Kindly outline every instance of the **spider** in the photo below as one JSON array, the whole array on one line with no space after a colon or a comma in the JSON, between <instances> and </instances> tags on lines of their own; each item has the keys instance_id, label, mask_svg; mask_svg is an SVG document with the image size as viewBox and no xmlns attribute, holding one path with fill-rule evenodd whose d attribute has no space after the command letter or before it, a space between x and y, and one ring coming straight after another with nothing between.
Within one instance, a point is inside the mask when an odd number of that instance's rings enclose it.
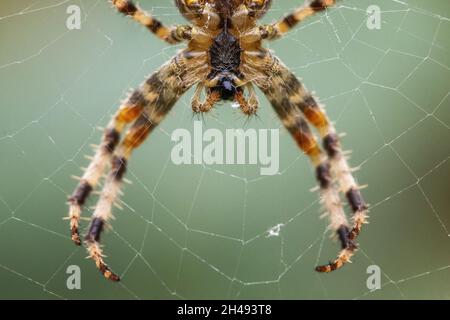
<instances>
[{"instance_id":1,"label":"spider","mask_svg":"<svg viewBox=\"0 0 450 320\"><path fill-rule=\"evenodd\" d=\"M186 42L187 46L154 73L124 101L105 129L102 140L69 201L69 216L72 240L78 245L82 243L78 230L82 207L102 176L108 163L110 168L84 240L90 258L94 260L97 267L106 278L116 282L121 279L105 264L100 243L100 236L106 224L112 217L112 207L118 199L126 168L133 149L137 148L170 111L179 98L189 89L196 85L196 89L192 98L192 109L195 114L210 112L219 101L234 101L246 116L255 115L258 109L258 99L254 87L259 88L271 103L280 120L296 141L299 147L310 159L314 167L323 205L330 222L329 228L337 235L342 247L336 259L325 265L316 267L317 272L330 272L340 268L349 261L357 249L355 240L366 220L368 207L364 201L341 146L340 137L317 100L272 52L263 47L263 41L279 39L303 20L334 5L337 0L310 0L283 18L271 24L259 25L258 21L269 9L273 0L175 0L176 7L191 24L167 27L129 0L112 0L112 5L121 13L141 24L159 38L170 44ZM340 191L344 194L353 213L352 223L348 222L340 198ZM324 146L321 147L309 126L316 128ZM124 138L120 137L128 125Z\"/></svg>"}]
</instances>

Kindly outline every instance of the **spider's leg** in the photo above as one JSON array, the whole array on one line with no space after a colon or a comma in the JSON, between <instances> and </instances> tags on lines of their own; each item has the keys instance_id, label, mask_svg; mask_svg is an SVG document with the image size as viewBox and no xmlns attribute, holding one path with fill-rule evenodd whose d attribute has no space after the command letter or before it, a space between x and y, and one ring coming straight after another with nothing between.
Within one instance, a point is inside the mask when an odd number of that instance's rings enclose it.
<instances>
[{"instance_id":1,"label":"spider's leg","mask_svg":"<svg viewBox=\"0 0 450 320\"><path fill-rule=\"evenodd\" d=\"M130 128L125 136L116 149L111 158L111 168L94 211L89 230L85 239L89 255L95 262L97 267L107 279L118 281L119 277L113 273L104 262L99 242L101 233L105 225L112 218L112 207L116 202L120 193L120 189L127 164L133 150L139 146L149 134L162 120L169 112L180 96L203 77L206 70L202 59L184 59L186 53L182 52L168 63L164 65L156 72L140 87L144 101L144 110Z\"/></svg>"},{"instance_id":2,"label":"spider's leg","mask_svg":"<svg viewBox=\"0 0 450 320\"><path fill-rule=\"evenodd\" d=\"M162 116L155 113L150 115L145 111L129 129L122 142L112 157L111 165L111 169L105 181L105 184L94 211L88 233L86 234L85 241L89 255L95 262L97 267L107 279L114 281L119 281L119 277L111 271L104 261L102 251L100 245L100 237L105 225L112 217L112 207L118 199L122 182L127 166L127 162L131 155L131 151L139 146L145 139L152 130L156 127Z\"/></svg>"},{"instance_id":3,"label":"spider's leg","mask_svg":"<svg viewBox=\"0 0 450 320\"><path fill-rule=\"evenodd\" d=\"M360 188L352 174L352 170L349 165L340 143L339 137L333 125L327 116L324 109L316 100L311 93L306 90L298 80L295 75L291 74L283 80L291 90L289 100L304 114L307 119L319 132L323 142L323 146L328 156L331 172L336 178L341 191L345 196L353 212L353 224L347 236L349 240L353 241L360 233L363 224L367 223L367 214L368 208L361 194ZM318 272L329 272L334 270L340 266L332 263L328 265L316 268ZM346 257L345 251L339 257Z\"/></svg>"},{"instance_id":4,"label":"spider's leg","mask_svg":"<svg viewBox=\"0 0 450 320\"><path fill-rule=\"evenodd\" d=\"M327 153L331 167L332 172L336 177L341 190L344 194L353 212L353 226L349 233L349 237L352 241L359 235L363 224L367 223L367 215L368 207L363 198L360 191L361 187L357 183L352 174L352 170L349 165L341 146L340 140L335 128L328 118L323 108L316 100L313 96L302 87L291 98L302 112L311 124L319 130L323 141L323 146Z\"/></svg>"},{"instance_id":5,"label":"spider's leg","mask_svg":"<svg viewBox=\"0 0 450 320\"><path fill-rule=\"evenodd\" d=\"M339 233L345 233L348 228L348 223L338 192L333 188L330 167L324 154L320 148L316 138L311 131L305 119L294 109L289 107L276 110L280 118L287 129L291 134L301 149L310 159L315 168L316 178L319 184L321 194L324 206L326 210L324 214L329 216L330 224L330 229ZM340 238L343 247L347 247L347 239Z\"/></svg>"},{"instance_id":6,"label":"spider's leg","mask_svg":"<svg viewBox=\"0 0 450 320\"><path fill-rule=\"evenodd\" d=\"M315 168L316 178L319 184L322 201L325 211L324 216L327 216L329 220L329 229L336 232L341 243L342 250L338 258L333 263L333 270L338 268L348 262L356 249L356 246L348 236L350 230L348 222L340 199L339 192L334 188L328 160L326 156L322 151L316 139L299 110L289 100L284 98L287 93L283 87L273 87L273 90L263 89L263 90L269 100L286 128L291 134L301 149L310 159Z\"/></svg>"},{"instance_id":7,"label":"spider's leg","mask_svg":"<svg viewBox=\"0 0 450 320\"><path fill-rule=\"evenodd\" d=\"M184 25L169 27L164 26L161 22L148 13L144 11L136 5L130 0L111 0L112 4L116 7L117 10L127 16L129 16L134 20L143 25L160 39L172 44L178 43L187 40L191 39L192 26Z\"/></svg>"},{"instance_id":8,"label":"spider's leg","mask_svg":"<svg viewBox=\"0 0 450 320\"><path fill-rule=\"evenodd\" d=\"M69 199L69 216L71 232L71 237L76 245L81 245L79 233L79 221L81 214L82 207L102 176L105 169L106 165L120 140L120 135L126 125L134 120L140 115L145 99L140 89L134 91L132 95L125 101L109 123L103 134L102 141L90 163L80 180L78 185Z\"/></svg>"},{"instance_id":9,"label":"spider's leg","mask_svg":"<svg viewBox=\"0 0 450 320\"><path fill-rule=\"evenodd\" d=\"M336 0L307 0L305 5L295 10L294 11L278 21L272 24L259 26L259 30L262 38L269 40L277 39L283 36L301 22L307 18L325 10L329 7L335 5Z\"/></svg>"},{"instance_id":10,"label":"spider's leg","mask_svg":"<svg viewBox=\"0 0 450 320\"><path fill-rule=\"evenodd\" d=\"M309 122L318 128L327 154L327 158L324 163L330 169L325 172L329 176L336 176L339 185L341 189L345 194L350 205L354 213L353 220L353 226L347 229L346 225L337 230L343 248L338 257L330 264L325 266L317 267L316 270L322 272L329 272L339 268L349 260L356 248L354 241L361 229L362 224L366 222L367 207L360 193L358 185L352 175L346 159L341 149L338 138L334 128L322 109L311 95L304 88L296 76L289 71L278 59L265 51L265 57L263 62L254 63L253 68L260 68L259 76L255 82L263 91L274 106L276 110L280 109L285 110L295 109L298 113L303 113ZM281 116L282 119L293 119L293 116L285 117ZM284 124L289 128L290 122ZM294 114L291 110L288 114ZM336 199L340 199L338 193Z\"/></svg>"}]
</instances>

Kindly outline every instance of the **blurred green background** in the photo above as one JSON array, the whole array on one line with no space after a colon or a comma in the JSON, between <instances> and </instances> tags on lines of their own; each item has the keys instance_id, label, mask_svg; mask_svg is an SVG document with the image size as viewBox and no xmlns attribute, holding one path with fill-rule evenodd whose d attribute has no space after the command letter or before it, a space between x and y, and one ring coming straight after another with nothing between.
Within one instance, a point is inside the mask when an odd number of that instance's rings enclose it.
<instances>
[{"instance_id":1,"label":"blurred green background","mask_svg":"<svg viewBox=\"0 0 450 320\"><path fill-rule=\"evenodd\" d=\"M133 156L127 177L134 183L125 187L124 211L116 210L112 229L103 236L108 263L124 278L120 284L106 282L86 257L85 249L75 247L69 239L66 199L77 183L69 177L79 174L88 161L82 156L92 153L89 144L98 143L101 134L95 127L104 126L127 92L173 55L180 47L168 47L139 26L116 13L107 1L45 1L0 1L0 298L177 299L188 298L269 299L403 299L407 298L450 299L450 202L448 192L450 185L450 2L446 0L362 1L353 0L343 1L340 7L309 20L283 39L269 45L279 56L321 99L340 132L346 132L344 147L353 150L351 164L362 168L356 174L360 183L370 185L363 193L371 206L370 222L360 237L360 250L350 265L335 273L320 275L314 272L314 266L335 257L339 245L330 241L315 193L309 191L316 183L307 159L297 149L287 132L282 130L280 141L280 175L260 178L258 166L174 166L170 160L170 133L177 128L193 129L193 118L189 101L193 91L186 94L159 128ZM280 124L267 101L260 94L261 106L258 119L248 121L228 104L219 106L213 116L205 116L205 128L279 128ZM171 0L141 0L140 4L167 23L183 22ZM67 8L72 3L82 8L82 29L70 31L66 28ZM277 0L265 19L268 23L304 1ZM366 285L369 265L378 265L382 271L382 289L370 293ZM368 30L366 9L374 3L382 9L381 30ZM81 290L68 290L66 268L71 265L81 266ZM269 229L281 224L279 237L267 237Z\"/></svg>"}]
</instances>

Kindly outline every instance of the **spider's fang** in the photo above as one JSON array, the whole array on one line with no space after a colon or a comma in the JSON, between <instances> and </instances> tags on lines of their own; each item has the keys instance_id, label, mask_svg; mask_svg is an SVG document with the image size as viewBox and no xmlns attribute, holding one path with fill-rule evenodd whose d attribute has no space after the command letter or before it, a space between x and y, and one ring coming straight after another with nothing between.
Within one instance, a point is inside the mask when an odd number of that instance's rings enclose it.
<instances>
[{"instance_id":1,"label":"spider's fang","mask_svg":"<svg viewBox=\"0 0 450 320\"><path fill-rule=\"evenodd\" d=\"M94 159L94 157L90 155L85 155L84 158L90 161L93 161Z\"/></svg>"}]
</instances>

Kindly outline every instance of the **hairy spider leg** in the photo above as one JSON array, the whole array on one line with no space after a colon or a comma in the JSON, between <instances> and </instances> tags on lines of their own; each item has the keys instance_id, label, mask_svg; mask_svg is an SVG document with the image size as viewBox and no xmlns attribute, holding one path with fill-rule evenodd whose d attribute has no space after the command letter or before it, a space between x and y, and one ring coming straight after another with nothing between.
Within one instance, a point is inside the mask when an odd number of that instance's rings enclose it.
<instances>
[{"instance_id":1,"label":"hairy spider leg","mask_svg":"<svg viewBox=\"0 0 450 320\"><path fill-rule=\"evenodd\" d=\"M259 84L270 100L275 106L280 105L291 106L295 107L298 111L303 113L306 118L313 126L317 128L323 141L323 146L327 154L327 166L329 166L329 172L325 172L336 178L341 190L345 195L349 204L353 211L353 225L345 232L347 226L343 225L341 229L337 229L340 240L343 247L336 260L325 266L320 266L315 269L320 272L329 272L337 269L343 266L350 258L357 247L354 241L361 230L362 224L366 223L367 217L367 206L364 201L359 190L360 188L353 177L345 156L340 145L338 136L333 126L326 115L323 109L303 86L294 74L287 69L277 58L267 53L265 64L271 67L266 68L268 84Z\"/></svg>"},{"instance_id":2,"label":"hairy spider leg","mask_svg":"<svg viewBox=\"0 0 450 320\"><path fill-rule=\"evenodd\" d=\"M156 126L164 115L157 112L149 114L146 110L136 121L128 131L121 144L117 149L112 158L110 171L105 181L105 183L91 220L89 230L85 237L86 246L90 257L94 260L97 267L106 278L113 281L120 281L119 276L112 272L103 260L103 256L100 244L100 236L107 222L112 218L112 207L118 199L124 175L127 168L127 162L131 155L131 151L139 146Z\"/></svg>"},{"instance_id":3,"label":"hairy spider leg","mask_svg":"<svg viewBox=\"0 0 450 320\"><path fill-rule=\"evenodd\" d=\"M348 237L353 240L359 235L363 224L367 223L367 215L368 207L363 198L360 191L361 187L357 183L352 174L353 169L349 165L342 149L340 140L335 128L328 118L323 107L319 104L315 98L302 87L298 93L291 97L298 107L304 114L307 119L320 133L323 142L323 146L327 153L333 173L336 177L341 190L345 196L353 212L353 226Z\"/></svg>"},{"instance_id":4,"label":"hairy spider leg","mask_svg":"<svg viewBox=\"0 0 450 320\"><path fill-rule=\"evenodd\" d=\"M281 38L284 35L305 19L325 10L329 7L335 5L336 0L308 0L305 5L295 10L280 20L272 24L267 25L263 25L259 27L262 39L272 40Z\"/></svg>"},{"instance_id":5,"label":"hairy spider leg","mask_svg":"<svg viewBox=\"0 0 450 320\"><path fill-rule=\"evenodd\" d=\"M163 66L143 83L137 93L131 96L139 97L139 105L143 110L130 128L120 143L118 138L114 140L114 145L118 145L114 153L108 157L111 161L111 166L94 212L88 232L85 238L89 255L95 262L97 267L107 279L118 281L119 277L110 270L103 260L101 248L99 242L101 233L105 225L112 217L112 207L118 200L121 186L131 152L141 144L152 130L156 127L169 112L178 99L195 83L202 77L202 60L190 59L185 59L182 52ZM122 116L130 115L123 112ZM90 166L96 167L95 163ZM196 73L191 71L196 69Z\"/></svg>"},{"instance_id":6,"label":"hairy spider leg","mask_svg":"<svg viewBox=\"0 0 450 320\"><path fill-rule=\"evenodd\" d=\"M328 118L323 108L316 100L301 84L292 73L289 78L285 79L288 83L288 87L293 89L289 100L304 114L307 119L319 132L323 142L323 146L327 154L332 174L336 179L339 185L341 191L345 196L353 212L353 223L351 228L346 236L351 241L351 248L344 248L335 261L327 265L317 267L316 270L320 272L329 272L340 268L350 258L348 252L357 248L353 242L361 232L362 225L367 223L367 215L368 207L363 198L360 191L361 187L357 184L342 148L339 137L334 127Z\"/></svg>"},{"instance_id":7,"label":"hairy spider leg","mask_svg":"<svg viewBox=\"0 0 450 320\"><path fill-rule=\"evenodd\" d=\"M292 103L297 106L299 110L303 112L308 121L319 131L323 142L323 146L328 156L329 161L332 173L336 178L341 191L345 196L353 212L353 224L347 236L349 240L355 240L360 233L363 224L367 223L367 213L368 207L361 194L360 188L352 174L352 170L349 165L341 146L340 140L335 128L328 118L323 108L316 100L311 93L308 92L298 80L294 74L290 73L284 80L292 91L289 98ZM344 258L348 256L346 252L342 252L336 260L328 265L317 267L317 271L322 272L329 272L339 268L346 262Z\"/></svg>"},{"instance_id":8,"label":"hairy spider leg","mask_svg":"<svg viewBox=\"0 0 450 320\"><path fill-rule=\"evenodd\" d=\"M133 92L130 96L121 106L108 125L103 134L102 141L91 161L80 180L78 185L69 199L69 217L70 221L71 237L76 245L81 245L81 240L79 234L79 222L81 215L82 208L88 198L98 183L112 154L120 140L120 136L126 125L134 121L141 113L146 102L141 88Z\"/></svg>"},{"instance_id":9,"label":"hairy spider leg","mask_svg":"<svg viewBox=\"0 0 450 320\"><path fill-rule=\"evenodd\" d=\"M290 133L300 148L310 159L315 168L315 172L316 178L320 187L321 198L325 210L324 215L328 217L329 221L329 229L337 233L343 249L344 253L349 259L353 254L355 246L347 236L350 229L340 198L338 191L334 187L329 163L326 155L321 149L316 138L311 131L304 117L294 104L289 101L285 92L280 92L280 86L263 87L263 91L271 103L283 124Z\"/></svg>"},{"instance_id":10,"label":"hairy spider leg","mask_svg":"<svg viewBox=\"0 0 450 320\"><path fill-rule=\"evenodd\" d=\"M112 4L115 6L118 11L125 15L130 17L139 23L144 26L159 38L164 41L170 44L174 44L179 43L183 41L191 39L191 35L192 27L188 25L181 25L170 27L166 27L158 20L148 13L144 11L136 5L130 0L111 0Z\"/></svg>"}]
</instances>

